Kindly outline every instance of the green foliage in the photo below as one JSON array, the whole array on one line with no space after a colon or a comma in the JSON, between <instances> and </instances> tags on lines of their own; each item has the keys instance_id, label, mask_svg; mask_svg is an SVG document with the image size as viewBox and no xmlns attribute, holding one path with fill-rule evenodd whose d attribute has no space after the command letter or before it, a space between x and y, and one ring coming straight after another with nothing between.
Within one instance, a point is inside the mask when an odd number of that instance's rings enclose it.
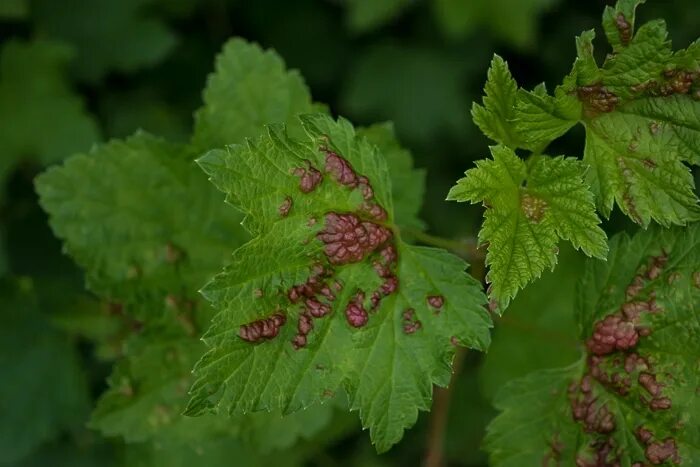
<instances>
[{"instance_id":1,"label":"green foliage","mask_svg":"<svg viewBox=\"0 0 700 467\"><path fill-rule=\"evenodd\" d=\"M26 17L28 12L28 4L27 0L4 0L0 5L0 19L6 18L13 19L20 19Z\"/></svg>"},{"instance_id":2,"label":"green foliage","mask_svg":"<svg viewBox=\"0 0 700 467\"><path fill-rule=\"evenodd\" d=\"M569 240L573 246L589 255L604 258L607 251L606 238L594 209L593 197L583 181L580 162L572 158L539 156L530 159L527 164L511 150L503 146L496 146L491 149L493 159L478 161L477 167L466 172L466 177L458 181L448 195L448 200L482 202L486 205L485 220L479 234L479 242L489 244L486 262L490 269L486 280L491 283L490 295L495 304L505 308L518 291L548 268L553 269L556 263L557 244L559 239Z\"/></svg>"},{"instance_id":3,"label":"green foliage","mask_svg":"<svg viewBox=\"0 0 700 467\"><path fill-rule=\"evenodd\" d=\"M204 338L211 349L195 368L196 379L187 413L194 415L221 408L234 414L278 408L290 413L329 398L342 385L380 452L385 451L400 439L404 430L415 422L419 409L427 411L432 384L447 385L450 376L449 363L457 343L481 350L487 348L490 321L481 307L482 297L475 282L464 273L465 263L443 251L413 246L387 239L398 254L398 265L392 259L384 264L391 272L374 274L370 260L377 245L364 251L362 257L351 260L333 254L319 239L334 229L333 213L351 213L364 219L363 229L392 228L395 217L386 162L376 146L356 135L350 123L320 115L311 115L301 118L307 136L295 139L281 126L271 126L263 137L247 144L209 152L198 161L216 186L227 194L227 201L245 213L244 225L256 237L234 253L233 262L202 291L218 312ZM306 282L317 265L322 265L329 285L338 280L343 289L326 302L328 316L314 320L313 332L303 333L303 344L297 340L309 311L292 297L293 286ZM363 199L363 189L349 189L326 163L321 184L304 194L299 171L307 173L324 166L324 155L344 158L357 176L366 176L374 195ZM258 324L254 320L269 319L272 313L284 313L286 322L268 342L246 342L243 326ZM342 315L353 305L368 307L373 291L385 296L362 325L351 325L352 320ZM385 228L364 208L370 198L389 213ZM382 277L398 281L399 286L381 294ZM430 295L440 295L445 303L435 310L426 302Z\"/></svg>"},{"instance_id":4,"label":"green foliage","mask_svg":"<svg viewBox=\"0 0 700 467\"><path fill-rule=\"evenodd\" d=\"M469 101L463 86L465 68L458 58L441 51L437 52L431 49L387 43L373 46L352 68L341 95L342 111L359 119L374 121L392 118L402 140L427 145L445 135L456 137L469 124L464 110Z\"/></svg>"},{"instance_id":5,"label":"green foliage","mask_svg":"<svg viewBox=\"0 0 700 467\"><path fill-rule=\"evenodd\" d=\"M505 62L498 55L492 59L482 105L474 104L472 111L473 120L487 137L509 148L491 150L510 153L507 164L503 155L500 160L479 162L449 193L448 199L486 203L485 221L479 235L480 242L490 242L487 263L490 267L487 279L492 282L491 298L503 306L521 288L556 263L555 245L557 236L566 239L589 255L599 257L605 255L604 234L599 227L594 207L608 219L614 202L634 221L646 228L652 219L665 226L697 220L700 213L691 172L686 164L698 164L697 146L700 136L696 118L700 111L695 80L700 72L700 43L696 42L684 50L673 52L666 38L665 24L662 20L650 21L634 33L634 11L639 1L621 1L613 8L608 6L603 17L604 28L614 51L599 68L593 56L593 31L584 32L577 40L578 56L570 73L551 96L543 84L530 91L518 89ZM536 183L547 183L546 176L538 182L535 172L549 161L540 155L550 143L566 133L579 122L587 129L583 166L570 159L549 162L549 177L565 176L568 182L547 187L545 197L530 196L527 190L537 190ZM517 148L532 152L525 163L514 153ZM545 215L550 210L552 223L549 227ZM533 213L527 224L527 212Z\"/></svg>"},{"instance_id":6,"label":"green foliage","mask_svg":"<svg viewBox=\"0 0 700 467\"><path fill-rule=\"evenodd\" d=\"M533 373L504 387L497 398L496 405L502 412L490 426L486 441L493 465L572 464L598 458L599 462L626 465L636 462L670 465L694 465L699 461L697 419L700 414L695 393L698 384L697 365L699 327L695 315L700 299L698 281L700 258L700 224L683 229L662 230L654 227L631 238L621 235L612 240L608 262L589 261L579 290L576 313L581 339L586 343L586 356L569 368ZM636 333L638 340L624 344L618 334L613 346L601 347L604 325L614 318L628 324L627 330Z\"/></svg>"},{"instance_id":7,"label":"green foliage","mask_svg":"<svg viewBox=\"0 0 700 467\"><path fill-rule=\"evenodd\" d=\"M643 12L646 18L665 17L673 26L674 52L661 19L634 26L638 0L621 0L603 11L602 25L610 50L594 50L592 29L576 38L576 61L568 68L571 29L595 23L596 8L569 0L376 0L321 1L153 0L0 0L0 276L1 464L17 466L268 466L486 465L489 455L493 465L698 465L698 305L700 289L698 203L691 170L700 162L700 54L694 1L652 2ZM606 238L619 230L635 231L634 221L648 232ZM267 48L236 38L224 43L233 33L256 39ZM475 96L491 58L482 100ZM519 83L562 83L520 88ZM354 127L337 110L357 120Z\"/></svg>"},{"instance_id":8,"label":"green foliage","mask_svg":"<svg viewBox=\"0 0 700 467\"><path fill-rule=\"evenodd\" d=\"M577 360L579 354L578 333L573 311L576 285L584 265L584 256L567 245L562 245L558 265L555 271L545 271L540 278L522 291L509 307L507 314L495 320L491 346L479 371L479 381L485 397L492 398L506 383L536 370L568 365Z\"/></svg>"},{"instance_id":9,"label":"green foliage","mask_svg":"<svg viewBox=\"0 0 700 467\"><path fill-rule=\"evenodd\" d=\"M75 71L81 79L94 82L100 79L110 71L129 72L155 64L173 50L176 40L173 34L162 22L148 17L147 10L154 5L154 0L93 0L89 1L75 0L32 0L32 14L40 32L51 36L73 45L77 51L77 60L75 64Z\"/></svg>"},{"instance_id":10,"label":"green foliage","mask_svg":"<svg viewBox=\"0 0 700 467\"><path fill-rule=\"evenodd\" d=\"M157 317L165 307L168 294L177 298L192 299L195 291L211 274L225 264L227 252L245 238L237 226L241 217L223 205L202 174L197 171L188 148L141 133L122 141L116 140L95 148L91 153L73 156L61 167L52 168L38 178L36 182L42 205L51 215L51 225L58 236L67 240L66 250L88 273L87 279L91 289L108 300L114 300L142 308L152 317ZM140 190L132 189L137 184Z\"/></svg>"},{"instance_id":11,"label":"green foliage","mask_svg":"<svg viewBox=\"0 0 700 467\"><path fill-rule=\"evenodd\" d=\"M257 44L251 44L239 39L233 39L227 43L216 61L216 71L209 78L203 94L204 106L196 112L193 143L199 151L244 141L245 138L253 138L261 132L264 125L277 122L291 122L296 114L312 111L311 96L301 76L295 71L287 71L281 58L272 51L263 51Z\"/></svg>"},{"instance_id":12,"label":"green foliage","mask_svg":"<svg viewBox=\"0 0 700 467\"><path fill-rule=\"evenodd\" d=\"M327 405L282 419L278 413L233 418L211 416L197 421L181 416L191 379L191 368L206 349L199 338L211 317L211 311L201 301L196 292L201 285L227 262L231 251L248 237L240 228L241 215L223 203L215 189L193 162L195 147L173 144L141 132L123 141L116 140L94 148L91 153L72 156L63 166L52 168L37 178L36 184L42 205L51 215L50 221L55 233L65 241L66 250L86 272L88 287L109 303L109 308L121 318L133 334L121 343L123 356L116 364L109 380L109 388L97 403L90 424L107 436L120 436L130 443L154 440L153 452L160 452L156 445L178 441L190 446L211 443L213 438L243 438L260 450L286 448L302 436L311 437L329 422L334 407ZM272 58L285 75L282 61L257 47L236 39L226 49L220 60L246 64ZM260 124L255 114L239 113L236 119L244 130L219 136L240 141ZM262 93L256 105L265 104L271 115L282 115L290 109L273 95ZM278 85L277 77L263 68L247 75L266 90ZM209 80L224 89L239 83L239 78L219 69ZM207 103L197 114L217 117L220 99L213 104ZM202 118L198 123L198 135L215 134ZM388 129L376 128L377 137L387 138ZM234 94L226 108L234 108L239 102ZM221 144L219 139L212 137L211 147ZM290 89L302 83L298 80L289 84Z\"/></svg>"},{"instance_id":13,"label":"green foliage","mask_svg":"<svg viewBox=\"0 0 700 467\"><path fill-rule=\"evenodd\" d=\"M32 283L28 280L14 281L4 279L0 285L0 371L3 376L3 383L0 387L2 422L0 426L0 464L13 465L43 442L57 438L65 430L75 429L82 423L88 409L88 398L86 380L74 347L67 337L52 327L38 305ZM25 348L32 349L27 352L17 352Z\"/></svg>"},{"instance_id":14,"label":"green foliage","mask_svg":"<svg viewBox=\"0 0 700 467\"><path fill-rule=\"evenodd\" d=\"M526 142L530 145L545 146L579 121L586 128L586 144L583 159L591 168L587 173L587 179L595 196L598 209L605 217L609 217L614 203L635 222L646 228L652 219L663 225L684 224L700 217L692 175L686 164L699 164L697 148L700 138L697 120L700 110L695 80L700 68L700 42L695 42L686 49L673 52L663 20L650 21L634 32L634 9L638 1L629 1L607 9L604 15L604 28L615 53L610 55L599 68L593 56L594 31L585 31L577 40L578 56L571 73L557 89L554 96L542 94L543 88L519 93L516 116L521 133L530 135Z\"/></svg>"},{"instance_id":15,"label":"green foliage","mask_svg":"<svg viewBox=\"0 0 700 467\"><path fill-rule=\"evenodd\" d=\"M436 18L446 34L453 37L463 37L477 29L486 29L498 38L515 46L525 48L532 48L536 37L536 23L539 15L556 4L558 0L433 0Z\"/></svg>"},{"instance_id":16,"label":"green foliage","mask_svg":"<svg viewBox=\"0 0 700 467\"><path fill-rule=\"evenodd\" d=\"M366 32L377 28L385 24L398 16L411 2L408 0L346 0L347 16L348 27L353 31L358 32Z\"/></svg>"},{"instance_id":17,"label":"green foliage","mask_svg":"<svg viewBox=\"0 0 700 467\"><path fill-rule=\"evenodd\" d=\"M4 43L0 52L0 119L3 123L0 127L0 182L4 182L9 173L21 159L32 159L42 164L56 162L72 152L89 145L97 138L97 127L85 111L81 99L75 95L65 80L65 68L72 56L70 48L60 44L46 41L22 42L13 40ZM41 128L41 137L36 134L37 128Z\"/></svg>"}]
</instances>

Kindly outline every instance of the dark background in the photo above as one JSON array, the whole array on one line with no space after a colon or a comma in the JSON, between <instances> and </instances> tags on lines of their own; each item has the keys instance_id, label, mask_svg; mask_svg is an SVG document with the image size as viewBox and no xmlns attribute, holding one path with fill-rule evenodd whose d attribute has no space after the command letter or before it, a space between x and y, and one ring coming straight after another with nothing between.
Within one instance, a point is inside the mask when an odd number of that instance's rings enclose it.
<instances>
[{"instance_id":1,"label":"dark background","mask_svg":"<svg viewBox=\"0 0 700 467\"><path fill-rule=\"evenodd\" d=\"M339 0L0 0L0 95L0 128L28 109L37 113L22 118L21 134L66 150L60 156L49 156L40 150L18 150L0 141L0 173L4 194L0 196L1 274L29 282L37 289L42 309L90 308L91 298L82 291L82 275L62 253L34 196L32 179L47 164L89 148L89 140L42 128L43 101L32 100L31 89L12 88L16 73L55 75L52 79L85 109L82 116L92 122L94 143L128 135L140 128L173 140L186 140L190 135L193 111L199 106L206 77L222 44L231 36L240 36L276 50L291 68L297 68L305 78L315 100L327 104L334 115L343 115L358 125L392 120L402 143L412 151L417 166L429 169L423 215L430 233L454 239L476 237L481 217L479 208L443 201L450 186L477 159L486 157L489 143L472 123L469 112L472 101L480 99L491 54L503 55L520 85L529 88L544 80L550 91L569 70L575 55L574 37L585 29L598 28L597 52L602 60L606 52L599 24L605 2L598 0L370 0L347 2ZM487 423L494 414L489 401L503 382L537 368L564 364L576 358L575 330L571 316L572 294L582 260L578 254L563 247L559 268L522 293L496 329L493 346L487 357L469 354L453 392L445 445L450 466L486 465L486 455L478 449ZM103 465L122 462L121 446L83 428L89 406L66 428L51 432L20 465ZM351 431L329 445L319 446L309 465L415 465L424 454L429 415L423 413L418 423L388 455L376 457L365 433ZM52 325L69 334L89 383L90 398L101 394L109 367L109 349L95 343L97 331L76 331L79 326L60 313L51 316ZM699 35L700 3L696 0L651 0L639 10L638 22L657 17L666 18L676 48L684 47ZM64 44L72 56L53 68L27 58L34 66L22 70L7 65L6 46L14 41L40 40ZM554 144L548 152L578 157L583 151L583 134L578 128ZM609 233L631 227L617 212L605 226ZM37 369L27 368L30 377L42 378ZM8 344L0 351L25 352ZM51 393L51 381L46 381L45 392ZM7 385L6 375L0 374L1 385Z\"/></svg>"}]
</instances>

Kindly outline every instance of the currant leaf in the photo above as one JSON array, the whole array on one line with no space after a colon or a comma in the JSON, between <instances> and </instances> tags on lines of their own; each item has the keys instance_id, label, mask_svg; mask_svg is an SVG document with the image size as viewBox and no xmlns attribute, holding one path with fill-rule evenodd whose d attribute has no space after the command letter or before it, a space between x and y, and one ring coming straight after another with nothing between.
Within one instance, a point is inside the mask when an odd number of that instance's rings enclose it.
<instances>
[{"instance_id":1,"label":"currant leaf","mask_svg":"<svg viewBox=\"0 0 700 467\"><path fill-rule=\"evenodd\" d=\"M194 299L196 290L214 272L225 264L226 258L220 254L242 243L246 237L239 227L240 215L220 204L217 193L196 169L189 149L185 146L169 143L144 133L140 133L124 141L116 140L94 148L90 153L73 156L62 166L51 168L37 178L36 185L41 204L50 215L50 224L58 237L64 239L66 250L87 273L88 287L105 299L140 307L151 317L157 317L173 301ZM180 296L185 290L190 294L186 297Z\"/></svg>"},{"instance_id":2,"label":"currant leaf","mask_svg":"<svg viewBox=\"0 0 700 467\"><path fill-rule=\"evenodd\" d=\"M574 158L534 156L527 164L510 149L503 146L491 147L492 159L477 161L476 168L468 170L451 190L447 200L481 202L486 205L485 220L479 235L479 242L488 244L486 263L490 268L486 278L490 285L490 299L503 310L518 291L548 268L553 269L556 263L557 242L561 239L570 241L573 246L590 256L604 257L607 252L606 235L600 227L594 206L592 195L583 181L583 168Z\"/></svg>"},{"instance_id":3,"label":"currant leaf","mask_svg":"<svg viewBox=\"0 0 700 467\"><path fill-rule=\"evenodd\" d=\"M317 114L301 117L306 137L293 137L280 125L269 126L267 134L254 141L209 152L198 161L215 185L227 194L227 201L245 213L244 226L256 237L234 252L232 263L202 290L217 312L204 338L211 349L197 365L187 415L223 410L233 414L281 408L286 414L328 399L342 386L349 393L352 410L357 410L378 451L385 451L400 439L404 429L414 424L419 410L428 409L433 384L444 385L449 381L451 357L457 344L482 350L488 346L490 320L483 306L483 297L475 280L464 273L465 263L444 251L407 245L400 240L391 195L392 188L385 158L369 140L357 135L349 122Z\"/></svg>"},{"instance_id":4,"label":"currant leaf","mask_svg":"<svg viewBox=\"0 0 700 467\"><path fill-rule=\"evenodd\" d=\"M473 103L471 111L472 117L474 122L486 136L499 143L514 148L521 147L523 135L517 132L513 123L515 116L515 106L517 91L517 85L511 74L507 64L500 56L494 55L489 68L484 91L483 105Z\"/></svg>"},{"instance_id":5,"label":"currant leaf","mask_svg":"<svg viewBox=\"0 0 700 467\"><path fill-rule=\"evenodd\" d=\"M239 226L242 216L224 204L219 194L192 161L196 148L189 145L172 144L144 133L139 133L125 140L116 140L93 149L90 154L73 156L61 167L54 168L37 178L37 190L54 230L65 242L66 251L85 269L89 288L109 303L104 308L121 323L123 335L117 342L105 342L120 357L92 416L91 426L108 436L120 436L128 442L170 443L176 438L188 443L202 443L208 437L244 438L261 450L278 449L316 433L329 422L333 409L329 404L283 418L279 412L235 417L211 417L195 420L181 416L191 378L191 369L205 351L200 332L211 320L211 310L203 304L196 291L227 262L231 251L249 237ZM219 60L234 63L241 70L269 59L279 66L279 59L255 46L234 39ZM388 128L372 130L392 151L395 160L405 169L402 176L415 180L406 154L397 147ZM284 114L289 111L287 104L272 93L255 102L271 114ZM235 118L240 127L251 133L257 128L256 116L238 113ZM255 76L256 85L280 84L275 74L259 74ZM229 132L228 136L211 133L211 147L224 144L215 138L235 137L242 141L245 135ZM237 83L218 73L209 80L223 88ZM233 95L218 95L233 107L240 103L235 91ZM224 118L216 107L211 115ZM205 105L201 112L213 110Z\"/></svg>"},{"instance_id":6,"label":"currant leaf","mask_svg":"<svg viewBox=\"0 0 700 467\"><path fill-rule=\"evenodd\" d=\"M310 112L312 108L311 97L302 77L295 71L286 69L283 61L274 51L261 49L258 45L236 38L227 42L216 60L216 71L209 76L203 95L204 105L195 114L195 126L192 143L201 151L230 144L242 142L246 138L256 137L262 130L265 124L291 122L296 114Z\"/></svg>"},{"instance_id":7,"label":"currant leaf","mask_svg":"<svg viewBox=\"0 0 700 467\"><path fill-rule=\"evenodd\" d=\"M587 173L587 179L596 198L597 209L608 218L615 203L635 222L645 227L653 220L665 226L680 225L700 218L700 210L689 165L700 164L700 91L698 87L700 72L700 41L695 41L688 48L673 52L663 20L650 21L634 31L635 8L641 1L626 0L606 9L603 19L605 32L614 50L599 67L593 56L594 31L587 31L577 38L577 59L570 74L551 97L536 90L532 92L519 91L516 114L517 128L531 145L543 147L578 122L585 126L586 140L583 161L592 167Z\"/></svg>"},{"instance_id":8,"label":"currant leaf","mask_svg":"<svg viewBox=\"0 0 700 467\"><path fill-rule=\"evenodd\" d=\"M501 412L489 427L486 443L493 465L643 465L696 465L700 459L699 434L693 427L700 414L696 391L700 381L697 371L700 325L695 315L700 299L700 224L694 224L684 229L663 230L656 226L631 238L620 234L612 240L608 262L589 261L579 288L576 313L586 354L579 362L567 368L533 373L504 387L495 403Z\"/></svg>"}]
</instances>

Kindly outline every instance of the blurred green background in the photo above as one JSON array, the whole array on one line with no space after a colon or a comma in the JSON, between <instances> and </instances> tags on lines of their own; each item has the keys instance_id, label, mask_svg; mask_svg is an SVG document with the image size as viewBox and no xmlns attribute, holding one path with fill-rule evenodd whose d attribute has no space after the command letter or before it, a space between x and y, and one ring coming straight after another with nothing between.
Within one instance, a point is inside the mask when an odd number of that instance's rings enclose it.
<instances>
[{"instance_id":1,"label":"blurred green background","mask_svg":"<svg viewBox=\"0 0 700 467\"><path fill-rule=\"evenodd\" d=\"M0 275L0 465L179 465L198 460L179 457L164 447L160 456L124 450L120 440L103 438L84 427L92 404L102 391L125 330L106 306L84 291L81 273L61 251L60 242L54 238L34 194L32 180L44 167L110 138L127 136L140 128L176 141L190 137L193 113L217 52L230 36L240 36L276 50L291 68L299 69L316 100L359 125L392 120L402 143L412 150L417 166L429 169L423 212L430 233L454 239L475 238L481 218L480 208L443 202L449 187L475 160L486 156L488 143L469 118L471 102L479 99L492 53L503 55L519 83L529 88L544 80L551 90L569 70L575 54L574 35L599 26L603 0L0 0ZM577 354L572 312L573 292L583 258L563 248L559 266L521 294L495 329L493 346L487 356L469 354L453 389L445 442L447 464L457 466L486 466L486 456L479 448L486 424L494 414L489 402L503 382L534 369L569 363ZM317 466L419 465L425 453L429 414L422 414L416 427L390 453L378 457L355 421L326 439L314 440L302 464ZM662 16L668 21L675 47L684 47L699 35L700 3L696 0L651 0L639 13L639 21ZM584 139L575 130L552 146L550 153L580 156ZM219 461L202 461L207 465L266 465L254 452L234 460L222 450ZM626 220L615 216L605 224L609 233L631 228Z\"/></svg>"}]
</instances>

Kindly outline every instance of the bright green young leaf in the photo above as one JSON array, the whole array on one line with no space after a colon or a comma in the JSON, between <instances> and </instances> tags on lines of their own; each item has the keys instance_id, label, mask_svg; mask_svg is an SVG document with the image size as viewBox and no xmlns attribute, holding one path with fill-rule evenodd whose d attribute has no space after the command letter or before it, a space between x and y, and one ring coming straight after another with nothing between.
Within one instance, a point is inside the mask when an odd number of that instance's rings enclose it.
<instances>
[{"instance_id":1,"label":"bright green young leaf","mask_svg":"<svg viewBox=\"0 0 700 467\"><path fill-rule=\"evenodd\" d=\"M86 113L82 102L73 92L65 81L65 68L72 55L71 50L64 45L52 42L42 41L27 43L11 40L4 44L0 53L0 147L0 184L18 161L24 158L31 158L45 164L55 162L82 148L89 147L97 138L97 128L90 116Z\"/></svg>"},{"instance_id":2,"label":"bright green young leaf","mask_svg":"<svg viewBox=\"0 0 700 467\"><path fill-rule=\"evenodd\" d=\"M65 335L52 328L45 315L40 312L31 281L12 281L5 279L0 284L0 372L3 382L0 387L0 465L14 465L42 443L55 438L64 430L73 429L83 423L88 410L88 390L86 378L81 369L78 355L74 346Z\"/></svg>"},{"instance_id":3,"label":"bright green young leaf","mask_svg":"<svg viewBox=\"0 0 700 467\"><path fill-rule=\"evenodd\" d=\"M196 380L187 413L193 415L222 410L235 414L280 408L288 414L329 398L342 386L348 392L352 411L357 409L378 450L385 451L400 439L404 430L415 422L419 411L429 409L433 383L444 386L449 382L451 358L458 344L482 350L488 346L490 321L477 282L465 273L465 263L444 251L403 244L396 229L387 162L376 146L356 134L349 122L317 114L302 117L306 137L293 137L277 124L258 140L209 152L198 161L231 203L246 214L244 225L256 237L234 253L233 262L202 291L218 312L204 338L211 349L195 367Z\"/></svg>"},{"instance_id":4,"label":"bright green young leaf","mask_svg":"<svg viewBox=\"0 0 700 467\"><path fill-rule=\"evenodd\" d=\"M517 90L517 85L511 74L507 64L501 57L495 54L491 62L484 90L483 105L473 103L471 113L474 122L486 136L498 143L514 148L520 147L522 136L516 132L513 122L515 115L515 106Z\"/></svg>"},{"instance_id":5,"label":"bright green young leaf","mask_svg":"<svg viewBox=\"0 0 700 467\"><path fill-rule=\"evenodd\" d=\"M490 297L496 306L504 309L517 292L547 269L553 269L556 263L557 246L559 239L568 240L576 248L591 256L604 258L607 251L606 236L599 224L591 194L583 181L583 167L573 158L536 156L526 163L510 149L503 146L491 147L493 159L477 161L477 167L466 172L466 176L458 181L448 195L448 200L482 203L486 206L485 220L479 235L479 242L488 244L486 263L490 267L487 277L490 287Z\"/></svg>"},{"instance_id":6,"label":"bright green young leaf","mask_svg":"<svg viewBox=\"0 0 700 467\"><path fill-rule=\"evenodd\" d=\"M130 72L156 64L175 48L176 39L173 33L164 23L149 16L148 9L153 6L155 0L89 0L63 0L59 2L52 0L32 0L32 16L40 32L73 45L77 52L75 71L80 78L92 82L98 81L111 71Z\"/></svg>"},{"instance_id":7,"label":"bright green young leaf","mask_svg":"<svg viewBox=\"0 0 700 467\"><path fill-rule=\"evenodd\" d=\"M604 28L615 53L609 55L600 68L596 63L593 54L594 31L585 31L577 40L578 56L571 73L555 91L554 97L537 90L531 92L519 91L517 103L517 128L531 145L543 147L578 122L584 125L587 134L583 161L592 167L587 173L587 180L596 198L597 207L605 217L609 217L615 203L632 220L645 227L653 220L665 226L684 223L700 218L700 210L691 172L687 164L696 165L700 163L700 91L697 80L700 70L700 39L686 49L673 52L663 20L650 21L634 32L634 9L640 0L622 0L613 8L608 6L603 17Z\"/></svg>"},{"instance_id":8,"label":"bright green young leaf","mask_svg":"<svg viewBox=\"0 0 700 467\"><path fill-rule=\"evenodd\" d=\"M257 44L252 44L240 39L233 39L226 44L217 58L215 72L209 76L203 95L204 105L195 113L195 128L192 143L202 152L212 148L242 142L246 138L256 137L262 131L265 124L292 122L296 114L305 113L312 111L311 97L302 77L295 70L287 71L284 62L274 51L261 49Z\"/></svg>"},{"instance_id":9,"label":"bright green young leaf","mask_svg":"<svg viewBox=\"0 0 700 467\"><path fill-rule=\"evenodd\" d=\"M433 0L436 19L446 34L452 37L461 38L480 28L486 29L499 39L520 48L529 48L533 46L536 36L538 17L545 11L557 2L557 0Z\"/></svg>"},{"instance_id":10,"label":"bright green young leaf","mask_svg":"<svg viewBox=\"0 0 700 467\"><path fill-rule=\"evenodd\" d=\"M577 315L586 356L569 368L536 372L503 387L495 403L501 413L489 427L486 443L493 466L548 465L697 465L700 461L700 432L696 429L700 411L696 393L700 380L697 370L700 348L698 336L700 329L696 314L700 301L700 224L694 224L684 229L664 230L654 227L631 238L621 235L612 240L608 262L589 261L579 288Z\"/></svg>"}]
</instances>

